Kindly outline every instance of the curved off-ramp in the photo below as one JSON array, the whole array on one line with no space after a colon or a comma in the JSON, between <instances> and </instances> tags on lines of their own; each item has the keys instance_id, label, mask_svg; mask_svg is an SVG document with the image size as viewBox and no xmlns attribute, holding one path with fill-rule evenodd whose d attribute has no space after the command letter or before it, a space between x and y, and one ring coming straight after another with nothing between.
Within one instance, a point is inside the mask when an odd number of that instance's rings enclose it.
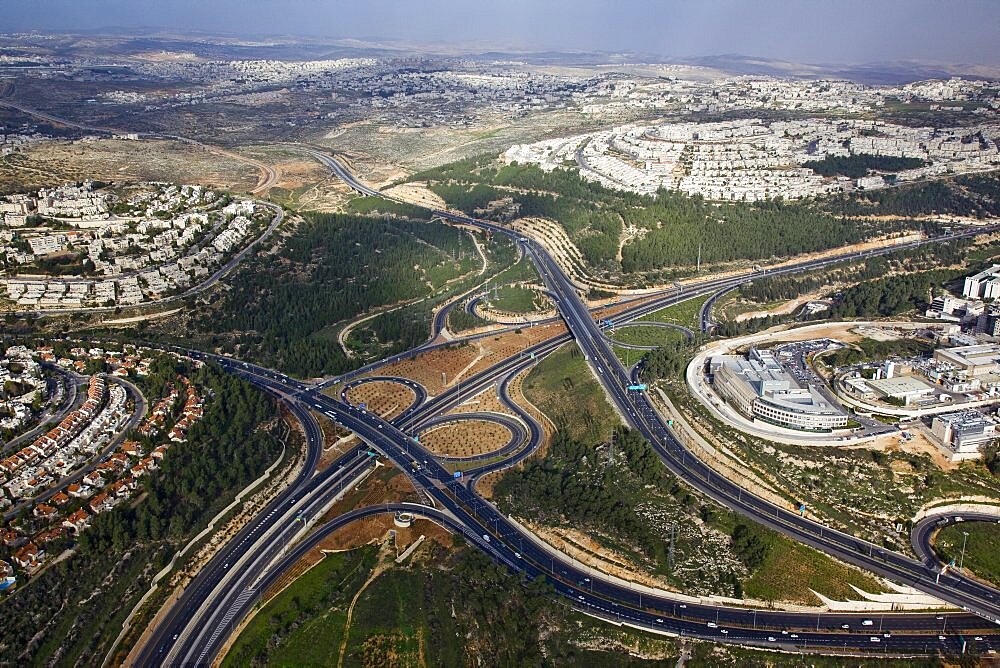
<instances>
[{"instance_id":1,"label":"curved off-ramp","mask_svg":"<svg viewBox=\"0 0 1000 668\"><path fill-rule=\"evenodd\" d=\"M690 329L682 325L674 323L655 321L635 321L613 326L615 331L632 328L653 327L666 329L681 332L690 344L695 339L695 333ZM604 330L605 338L614 345L618 347L634 350L648 351L655 350L661 347L660 345L645 345L625 343L618 340L612 337L608 330Z\"/></svg>"},{"instance_id":2,"label":"curved off-ramp","mask_svg":"<svg viewBox=\"0 0 1000 668\"><path fill-rule=\"evenodd\" d=\"M412 391L414 395L414 401L393 419L398 420L407 416L426 402L428 394L424 386L408 378L395 376L367 376L349 381L341 388L340 399L345 404L352 405L347 396L349 391L365 384L380 382L398 384Z\"/></svg>"}]
</instances>

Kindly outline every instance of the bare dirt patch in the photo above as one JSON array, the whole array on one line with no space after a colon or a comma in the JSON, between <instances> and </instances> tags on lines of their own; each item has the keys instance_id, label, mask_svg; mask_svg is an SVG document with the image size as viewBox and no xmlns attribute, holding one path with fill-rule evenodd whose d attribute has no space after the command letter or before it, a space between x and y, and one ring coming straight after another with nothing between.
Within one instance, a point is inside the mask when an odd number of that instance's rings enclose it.
<instances>
[{"instance_id":1,"label":"bare dirt patch","mask_svg":"<svg viewBox=\"0 0 1000 668\"><path fill-rule=\"evenodd\" d=\"M431 395L437 395L456 384L458 380L468 378L503 360L515 355L535 344L565 332L565 327L561 322L531 327L525 327L518 331L483 338L467 344L457 344L453 347L440 348L420 353L412 357L379 369L375 374L405 377L422 384Z\"/></svg>"},{"instance_id":2,"label":"bare dirt patch","mask_svg":"<svg viewBox=\"0 0 1000 668\"><path fill-rule=\"evenodd\" d=\"M424 206L439 209L446 209L448 204L438 195L427 188L427 184L422 182L413 182L398 185L390 188L385 191L387 195L401 199L405 201Z\"/></svg>"},{"instance_id":3,"label":"bare dirt patch","mask_svg":"<svg viewBox=\"0 0 1000 668\"><path fill-rule=\"evenodd\" d=\"M801 306L808 302L819 298L836 288L832 286L814 291L797 297L781 304L771 309L748 311L740 314L735 317L736 322L740 322L751 319L765 317L775 315L787 315L792 313Z\"/></svg>"},{"instance_id":4,"label":"bare dirt patch","mask_svg":"<svg viewBox=\"0 0 1000 668\"><path fill-rule=\"evenodd\" d=\"M81 141L56 141L37 144L0 160L0 189L8 192L29 190L88 179L107 181L159 181L187 184L201 184L209 187L247 191L257 186L259 172L254 166L211 152L205 148L175 141L159 140L136 141L102 139Z\"/></svg>"},{"instance_id":5,"label":"bare dirt patch","mask_svg":"<svg viewBox=\"0 0 1000 668\"><path fill-rule=\"evenodd\" d=\"M878 449L890 452L902 452L918 455L925 454L931 457L935 465L945 472L954 471L959 467L959 463L951 461L930 439L921 429L910 429L906 432L912 437L908 440L901 438L899 434L886 434L878 437L867 446L872 449ZM906 471L893 469L898 473L906 473ZM907 462L893 462L894 464Z\"/></svg>"}]
</instances>

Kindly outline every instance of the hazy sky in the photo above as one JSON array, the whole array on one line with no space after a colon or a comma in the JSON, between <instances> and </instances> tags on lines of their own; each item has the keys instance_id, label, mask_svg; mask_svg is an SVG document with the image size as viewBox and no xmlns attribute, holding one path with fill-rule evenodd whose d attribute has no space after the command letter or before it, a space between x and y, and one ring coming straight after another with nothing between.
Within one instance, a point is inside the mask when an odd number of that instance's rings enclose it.
<instances>
[{"instance_id":1,"label":"hazy sky","mask_svg":"<svg viewBox=\"0 0 1000 668\"><path fill-rule=\"evenodd\" d=\"M290 35L460 43L496 47L634 52L683 57L732 53L805 62L850 63L896 60L915 60L978 64L1000 64L1000 0L354 0L348 3L341 0L0 0L0 30L92 30L106 27L184 29L262 36Z\"/></svg>"}]
</instances>

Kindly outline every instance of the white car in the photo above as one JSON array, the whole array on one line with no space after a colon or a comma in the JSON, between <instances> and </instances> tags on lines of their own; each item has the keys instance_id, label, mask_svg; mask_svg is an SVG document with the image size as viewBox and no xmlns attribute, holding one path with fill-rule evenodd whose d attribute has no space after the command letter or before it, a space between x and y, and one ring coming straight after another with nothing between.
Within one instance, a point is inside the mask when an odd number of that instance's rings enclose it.
<instances>
[{"instance_id":1,"label":"white car","mask_svg":"<svg viewBox=\"0 0 1000 668\"><path fill-rule=\"evenodd\" d=\"M770 636L766 639L770 642L776 642L776 638L772 636Z\"/></svg>"},{"instance_id":2,"label":"white car","mask_svg":"<svg viewBox=\"0 0 1000 668\"><path fill-rule=\"evenodd\" d=\"M877 643L881 642L880 641L880 638L876 636L872 636L871 638L870 636L870 642Z\"/></svg>"},{"instance_id":3,"label":"white car","mask_svg":"<svg viewBox=\"0 0 1000 668\"><path fill-rule=\"evenodd\" d=\"M865 619L867 620L863 620L862 625L865 626L871 626L873 625L873 621L871 620Z\"/></svg>"},{"instance_id":4,"label":"white car","mask_svg":"<svg viewBox=\"0 0 1000 668\"><path fill-rule=\"evenodd\" d=\"M718 628L718 626L716 623L712 622L708 622L707 624L708 628Z\"/></svg>"}]
</instances>

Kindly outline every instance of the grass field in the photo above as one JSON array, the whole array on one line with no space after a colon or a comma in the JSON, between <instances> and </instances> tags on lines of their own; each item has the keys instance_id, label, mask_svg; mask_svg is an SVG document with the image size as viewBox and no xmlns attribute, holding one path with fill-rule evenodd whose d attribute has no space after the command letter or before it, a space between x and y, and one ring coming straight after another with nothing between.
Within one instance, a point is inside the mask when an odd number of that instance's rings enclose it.
<instances>
[{"instance_id":1,"label":"grass field","mask_svg":"<svg viewBox=\"0 0 1000 668\"><path fill-rule=\"evenodd\" d=\"M403 666L420 665L420 647L425 631L426 622L423 607L423 590L413 586L413 577L409 572L393 570L385 573L371 583L359 599L353 613L344 666Z\"/></svg>"},{"instance_id":2,"label":"grass field","mask_svg":"<svg viewBox=\"0 0 1000 668\"><path fill-rule=\"evenodd\" d=\"M649 326L643 327L642 326L618 328L610 337L614 340L626 344L648 346L661 346L687 340L685 336L681 331L661 327Z\"/></svg>"},{"instance_id":3,"label":"grass field","mask_svg":"<svg viewBox=\"0 0 1000 668\"><path fill-rule=\"evenodd\" d=\"M863 573L840 563L819 552L775 534L773 542L766 557L758 569L745 583L744 590L748 597L766 600L814 602L819 603L809 590L813 590L836 600L856 600L859 596L849 585L854 585L866 591L877 593L884 589L877 581Z\"/></svg>"},{"instance_id":4,"label":"grass field","mask_svg":"<svg viewBox=\"0 0 1000 668\"><path fill-rule=\"evenodd\" d=\"M577 345L571 342L565 345L537 365L526 378L523 388L525 396L552 420L558 428L566 430L573 439L595 444L608 439L614 426L619 425L619 419L609 403L603 389L594 377Z\"/></svg>"},{"instance_id":5,"label":"grass field","mask_svg":"<svg viewBox=\"0 0 1000 668\"><path fill-rule=\"evenodd\" d=\"M486 301L489 307L497 310L515 313L529 313L539 310L540 301L537 290L518 285L506 285L497 289L496 296L492 296Z\"/></svg>"},{"instance_id":6,"label":"grass field","mask_svg":"<svg viewBox=\"0 0 1000 668\"><path fill-rule=\"evenodd\" d=\"M332 554L298 579L265 606L242 632L225 658L222 666L244 666L259 662L277 666L336 665L346 620L346 610L353 595L368 576L374 563L375 551L372 547Z\"/></svg>"},{"instance_id":7,"label":"grass field","mask_svg":"<svg viewBox=\"0 0 1000 668\"><path fill-rule=\"evenodd\" d=\"M664 308L642 317L638 321L651 321L668 322L682 325L697 331L700 325L699 318L699 311L709 296L704 294Z\"/></svg>"},{"instance_id":8,"label":"grass field","mask_svg":"<svg viewBox=\"0 0 1000 668\"><path fill-rule=\"evenodd\" d=\"M963 567L991 582L1000 584L1000 524L981 522L968 522L948 525L938 533L935 544L935 550L946 563L954 558L957 564L961 556L962 545L964 537L963 532L968 532Z\"/></svg>"}]
</instances>

